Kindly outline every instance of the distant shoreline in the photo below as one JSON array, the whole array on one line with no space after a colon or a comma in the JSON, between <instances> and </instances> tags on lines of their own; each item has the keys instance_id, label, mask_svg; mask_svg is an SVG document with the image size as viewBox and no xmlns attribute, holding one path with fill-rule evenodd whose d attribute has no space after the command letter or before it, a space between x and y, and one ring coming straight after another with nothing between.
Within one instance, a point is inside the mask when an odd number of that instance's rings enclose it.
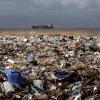
<instances>
[{"instance_id":1,"label":"distant shoreline","mask_svg":"<svg viewBox=\"0 0 100 100\"><path fill-rule=\"evenodd\" d=\"M43 29L39 29L27 28L0 28L0 30L41 30ZM56 27L53 29L46 29L49 30L56 30L54 29L58 30L56 29L63 29L61 30L65 29L63 30L76 29L100 29L100 28L68 28L60 27ZM46 30L45 28L44 30Z\"/></svg>"},{"instance_id":2,"label":"distant shoreline","mask_svg":"<svg viewBox=\"0 0 100 100\"><path fill-rule=\"evenodd\" d=\"M31 29L33 28L29 29L30 28L26 29L27 28L23 29L21 28L15 29L11 28L13 29L9 29L5 28L7 29L0 29L0 35L24 35L28 36L29 35L33 35L34 34L35 35L40 34L53 35L57 34L64 35L76 35L80 34L78 35L83 34L88 35L86 34L95 35L99 35L100 37L100 28L61 28L47 29Z\"/></svg>"}]
</instances>

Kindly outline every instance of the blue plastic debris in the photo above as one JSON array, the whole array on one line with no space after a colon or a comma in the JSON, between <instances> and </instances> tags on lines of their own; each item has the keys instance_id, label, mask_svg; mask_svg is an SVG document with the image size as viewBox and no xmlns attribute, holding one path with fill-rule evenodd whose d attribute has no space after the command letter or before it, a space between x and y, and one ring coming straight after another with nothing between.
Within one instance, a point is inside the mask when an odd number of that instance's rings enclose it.
<instances>
[{"instance_id":1,"label":"blue plastic debris","mask_svg":"<svg viewBox=\"0 0 100 100\"><path fill-rule=\"evenodd\" d=\"M23 77L19 71L15 69L6 69L5 68L4 73L6 76L9 82L13 84L21 86L27 84L27 79Z\"/></svg>"},{"instance_id":2,"label":"blue plastic debris","mask_svg":"<svg viewBox=\"0 0 100 100\"><path fill-rule=\"evenodd\" d=\"M70 72L60 71L62 72L56 72L56 74L55 75L60 78L66 78L71 76L73 74Z\"/></svg>"}]
</instances>

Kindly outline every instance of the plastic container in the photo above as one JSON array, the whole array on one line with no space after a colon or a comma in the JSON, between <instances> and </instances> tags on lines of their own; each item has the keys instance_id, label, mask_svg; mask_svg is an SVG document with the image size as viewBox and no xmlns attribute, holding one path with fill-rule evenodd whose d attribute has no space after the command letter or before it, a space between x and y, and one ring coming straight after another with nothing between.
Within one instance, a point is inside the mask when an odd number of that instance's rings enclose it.
<instances>
[{"instance_id":1,"label":"plastic container","mask_svg":"<svg viewBox=\"0 0 100 100\"><path fill-rule=\"evenodd\" d=\"M11 93L15 92L15 91L13 87L10 82L6 81L4 82L3 83L4 91L7 96L10 92Z\"/></svg>"}]
</instances>

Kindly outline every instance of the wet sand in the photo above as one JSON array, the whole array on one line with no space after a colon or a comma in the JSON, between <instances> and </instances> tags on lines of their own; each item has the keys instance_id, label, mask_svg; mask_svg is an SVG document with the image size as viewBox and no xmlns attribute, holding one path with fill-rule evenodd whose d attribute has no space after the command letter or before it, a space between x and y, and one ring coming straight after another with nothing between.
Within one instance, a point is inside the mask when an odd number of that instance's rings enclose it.
<instances>
[{"instance_id":1,"label":"wet sand","mask_svg":"<svg viewBox=\"0 0 100 100\"><path fill-rule=\"evenodd\" d=\"M80 28L69 28L71 29L57 28L59 29L55 28L57 29L0 29L0 35L20 35L18 36L23 35L27 36L32 35L39 35L43 34L48 35L56 35L54 34L59 35L99 35L100 37L100 28L91 29L85 28L84 29Z\"/></svg>"}]
</instances>

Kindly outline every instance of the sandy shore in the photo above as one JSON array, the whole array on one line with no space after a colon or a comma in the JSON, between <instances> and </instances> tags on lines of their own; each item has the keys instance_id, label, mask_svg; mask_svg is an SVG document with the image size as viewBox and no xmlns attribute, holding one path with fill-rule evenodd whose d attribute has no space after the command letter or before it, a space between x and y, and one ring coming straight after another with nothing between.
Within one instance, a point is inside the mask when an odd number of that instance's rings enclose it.
<instances>
[{"instance_id":1,"label":"sandy shore","mask_svg":"<svg viewBox=\"0 0 100 100\"><path fill-rule=\"evenodd\" d=\"M26 36L39 34L52 35L56 35L54 34L61 35L85 35L83 34L88 35L99 35L100 37L100 29L76 29L72 28L74 29L51 29L45 30L47 29L42 29L36 30L38 29L34 30L36 29L0 29L0 35L25 35Z\"/></svg>"}]
</instances>

